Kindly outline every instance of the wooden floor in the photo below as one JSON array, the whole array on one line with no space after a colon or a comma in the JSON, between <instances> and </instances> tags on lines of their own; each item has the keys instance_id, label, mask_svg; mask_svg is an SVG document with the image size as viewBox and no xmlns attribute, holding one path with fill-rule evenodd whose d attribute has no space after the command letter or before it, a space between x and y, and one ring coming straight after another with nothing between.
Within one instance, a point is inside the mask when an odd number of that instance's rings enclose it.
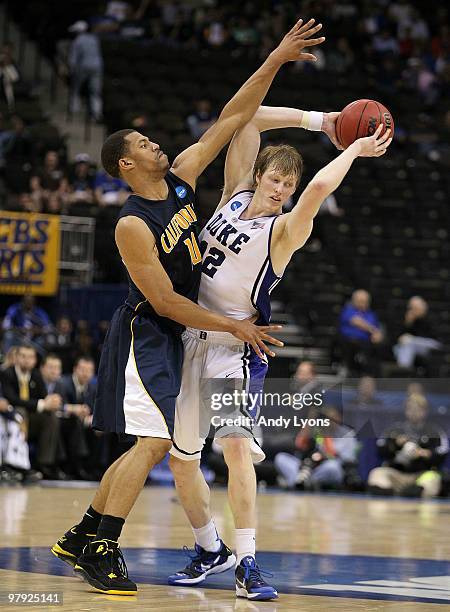
<instances>
[{"instance_id":1,"label":"wooden floor","mask_svg":"<svg viewBox=\"0 0 450 612\"><path fill-rule=\"evenodd\" d=\"M202 588L174 588L163 584L166 574L184 566L185 559L180 549L185 545L192 546L192 535L172 489L153 487L144 490L126 524L121 540L130 574L139 584L139 596L130 598L107 596L89 591L89 586L72 576L69 568L51 555L48 549L61 534L78 521L92 499L93 489L32 487L26 488L0 487L0 589L2 593L1 610L14 609L3 600L6 592L58 591L63 593L64 604L54 610L77 611L98 610L120 612L138 610L223 611L246 610L278 611L285 610L428 611L440 604L439 610L450 610L450 503L416 502L358 497L272 493L258 496L259 519L257 541L261 566L274 572L273 585L280 585L280 599L274 602L255 603L234 599L232 571L215 577ZM216 524L223 539L233 547L233 525L225 490L213 490L213 508ZM33 606L33 609L53 609L48 606Z\"/></svg>"}]
</instances>

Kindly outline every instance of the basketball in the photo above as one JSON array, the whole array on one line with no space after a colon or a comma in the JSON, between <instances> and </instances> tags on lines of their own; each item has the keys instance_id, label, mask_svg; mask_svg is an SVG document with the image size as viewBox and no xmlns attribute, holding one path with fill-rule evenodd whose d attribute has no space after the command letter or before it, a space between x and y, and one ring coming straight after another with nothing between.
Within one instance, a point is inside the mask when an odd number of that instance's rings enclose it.
<instances>
[{"instance_id":1,"label":"basketball","mask_svg":"<svg viewBox=\"0 0 450 612\"><path fill-rule=\"evenodd\" d=\"M394 133L394 122L390 111L382 104L376 101L367 99L361 99L348 104L341 112L337 120L336 129L336 135L341 145L346 148L357 139L373 135L380 123L383 123L385 127L380 135L385 133L386 129L391 128L391 138Z\"/></svg>"}]
</instances>

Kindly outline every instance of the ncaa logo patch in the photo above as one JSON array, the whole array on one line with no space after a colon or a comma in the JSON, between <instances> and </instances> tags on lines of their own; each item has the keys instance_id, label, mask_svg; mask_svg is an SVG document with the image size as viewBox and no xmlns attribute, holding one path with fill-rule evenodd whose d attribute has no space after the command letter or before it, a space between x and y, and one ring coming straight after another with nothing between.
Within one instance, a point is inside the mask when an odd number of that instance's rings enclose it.
<instances>
[{"instance_id":1,"label":"ncaa logo patch","mask_svg":"<svg viewBox=\"0 0 450 612\"><path fill-rule=\"evenodd\" d=\"M181 186L177 186L175 190L178 197L182 199L186 197L187 193L187 191L185 187Z\"/></svg>"},{"instance_id":2,"label":"ncaa logo patch","mask_svg":"<svg viewBox=\"0 0 450 612\"><path fill-rule=\"evenodd\" d=\"M234 211L241 207L242 205L243 204L239 201L236 201L231 204L231 210Z\"/></svg>"}]
</instances>

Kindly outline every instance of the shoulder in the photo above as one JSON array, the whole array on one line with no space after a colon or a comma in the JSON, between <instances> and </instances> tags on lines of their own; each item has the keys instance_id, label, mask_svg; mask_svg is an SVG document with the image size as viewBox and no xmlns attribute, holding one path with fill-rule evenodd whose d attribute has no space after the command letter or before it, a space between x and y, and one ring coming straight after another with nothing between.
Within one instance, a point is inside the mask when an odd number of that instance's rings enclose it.
<instances>
[{"instance_id":1,"label":"shoulder","mask_svg":"<svg viewBox=\"0 0 450 612\"><path fill-rule=\"evenodd\" d=\"M166 176L166 180L169 186L173 188L179 198L184 199L188 195L195 198L195 191L191 184L185 180L173 166L169 171Z\"/></svg>"}]
</instances>

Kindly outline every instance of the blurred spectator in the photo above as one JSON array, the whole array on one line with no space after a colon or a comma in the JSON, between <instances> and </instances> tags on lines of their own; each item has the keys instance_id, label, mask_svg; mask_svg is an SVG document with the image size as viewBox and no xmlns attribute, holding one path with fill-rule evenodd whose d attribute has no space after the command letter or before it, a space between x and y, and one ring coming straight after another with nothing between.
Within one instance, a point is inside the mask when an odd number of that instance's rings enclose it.
<instances>
[{"instance_id":1,"label":"blurred spectator","mask_svg":"<svg viewBox=\"0 0 450 612\"><path fill-rule=\"evenodd\" d=\"M48 151L45 155L43 166L37 170L31 178L30 182L31 192L34 197L48 200L50 193L55 192L60 196L64 196L68 191L68 183L65 170L62 166L59 155L56 151Z\"/></svg>"},{"instance_id":2,"label":"blurred spectator","mask_svg":"<svg viewBox=\"0 0 450 612\"><path fill-rule=\"evenodd\" d=\"M204 41L211 47L220 48L227 42L229 35L222 18L221 14L218 10L214 10L212 13L209 21L202 32Z\"/></svg>"},{"instance_id":3,"label":"blurred spectator","mask_svg":"<svg viewBox=\"0 0 450 612\"><path fill-rule=\"evenodd\" d=\"M19 80L19 73L12 60L8 55L3 52L0 55L0 92L5 99L9 110L13 111L15 103L14 84Z\"/></svg>"},{"instance_id":4,"label":"blurred spectator","mask_svg":"<svg viewBox=\"0 0 450 612\"><path fill-rule=\"evenodd\" d=\"M95 193L95 198L101 207L111 205L121 206L127 198L129 194L129 190L127 184L122 179L109 176L104 170L97 171L94 183Z\"/></svg>"},{"instance_id":5,"label":"blurred spectator","mask_svg":"<svg viewBox=\"0 0 450 612\"><path fill-rule=\"evenodd\" d=\"M3 361L0 366L0 372L12 366L15 366L17 361L17 356L19 348L18 346L13 346L5 353ZM0 377L1 379L1 375L0 373Z\"/></svg>"},{"instance_id":6,"label":"blurred spectator","mask_svg":"<svg viewBox=\"0 0 450 612\"><path fill-rule=\"evenodd\" d=\"M137 40L142 38L145 36L146 30L145 24L143 18L150 4L150 0L141 0L140 5L136 10L128 3L126 3L125 14L119 21L120 23L120 35L125 38ZM109 5L118 3L111 3L110 1Z\"/></svg>"},{"instance_id":7,"label":"blurred spectator","mask_svg":"<svg viewBox=\"0 0 450 612\"><path fill-rule=\"evenodd\" d=\"M44 335L50 331L52 326L49 316L43 309L36 306L35 301L35 296L26 294L21 301L13 304L8 308L2 325L4 333L3 342L3 351L6 352L14 345L18 345L26 341L31 341L39 343L43 340Z\"/></svg>"},{"instance_id":8,"label":"blurred spectator","mask_svg":"<svg viewBox=\"0 0 450 612\"><path fill-rule=\"evenodd\" d=\"M436 340L428 314L428 304L421 296L413 296L408 302L407 309L405 315L403 328L398 339L398 343L393 349L398 365L405 368L411 368L414 364L416 357L427 357L431 351L441 348L441 343Z\"/></svg>"},{"instance_id":9,"label":"blurred spectator","mask_svg":"<svg viewBox=\"0 0 450 612\"><path fill-rule=\"evenodd\" d=\"M55 327L45 336L45 346L46 350L57 355L61 359L64 372L68 372L72 366L74 349L73 334L73 328L72 321L66 316L61 316L57 319Z\"/></svg>"},{"instance_id":10,"label":"blurred spectator","mask_svg":"<svg viewBox=\"0 0 450 612\"><path fill-rule=\"evenodd\" d=\"M327 65L330 72L342 74L346 73L354 64L355 58L348 39L342 36L337 39L335 47L331 48L329 53L327 56ZM316 55L316 50L314 49L311 52Z\"/></svg>"},{"instance_id":11,"label":"blurred spectator","mask_svg":"<svg viewBox=\"0 0 450 612\"><path fill-rule=\"evenodd\" d=\"M80 478L87 479L98 478L106 461L105 457L108 453L106 447L107 437L100 432L92 430L92 414L96 391L95 372L95 362L91 357L81 356L76 359L73 368L72 374L64 376L62 382L65 407L65 413L76 416L83 429L76 429L80 441L75 444L75 436L72 432L72 465L75 466L75 471Z\"/></svg>"},{"instance_id":12,"label":"blurred spectator","mask_svg":"<svg viewBox=\"0 0 450 612\"><path fill-rule=\"evenodd\" d=\"M5 370L2 374L2 383L4 396L15 409L23 415L28 427L28 441L36 442L36 466L46 478L58 479L66 476L57 468L60 437L59 421L56 412L62 408L62 399L60 395L53 393L48 394L41 374L36 368L37 358L35 349L31 346L23 345L18 348L16 365Z\"/></svg>"},{"instance_id":13,"label":"blurred spectator","mask_svg":"<svg viewBox=\"0 0 450 612\"><path fill-rule=\"evenodd\" d=\"M281 483L288 488L307 489L334 488L343 486L346 476L346 470L354 480L357 476L356 467L358 444L353 430L342 424L340 412L334 407L330 406L323 409L323 413L330 421L330 426L317 431L307 428L297 435L296 442L297 452L292 454L282 452L276 455L274 464L282 477Z\"/></svg>"},{"instance_id":14,"label":"blurred spectator","mask_svg":"<svg viewBox=\"0 0 450 612\"><path fill-rule=\"evenodd\" d=\"M377 316L370 308L370 294L364 290L356 290L352 295L351 301L344 306L340 316L340 340L346 374L364 373L371 375L377 375L379 369L377 347L383 340L383 336Z\"/></svg>"},{"instance_id":15,"label":"blurred spectator","mask_svg":"<svg viewBox=\"0 0 450 612\"><path fill-rule=\"evenodd\" d=\"M82 466L82 462L89 454L84 431L84 420L90 413L90 409L84 406L67 404L67 397L71 390L62 378L62 366L60 358L56 355L51 353L45 356L41 365L41 372L48 394L58 394L65 404L57 414L60 420L60 435L63 448L62 459L64 466L64 472L72 477L84 479L91 478Z\"/></svg>"},{"instance_id":16,"label":"blurred spectator","mask_svg":"<svg viewBox=\"0 0 450 612\"><path fill-rule=\"evenodd\" d=\"M352 401L353 404L358 406L361 409L367 409L378 408L383 405L383 401L377 395L376 379L370 376L362 376L358 382L356 397Z\"/></svg>"},{"instance_id":17,"label":"blurred spectator","mask_svg":"<svg viewBox=\"0 0 450 612\"><path fill-rule=\"evenodd\" d=\"M206 99L202 99L195 102L195 110L187 119L187 124L191 134L195 140L198 140L209 128L217 119L217 115L212 110L211 102Z\"/></svg>"},{"instance_id":18,"label":"blurred spectator","mask_svg":"<svg viewBox=\"0 0 450 612\"><path fill-rule=\"evenodd\" d=\"M77 34L71 46L69 56L69 64L71 80L71 87L70 100L69 104L71 113L79 113L81 109L81 91L83 87L87 87L88 97L88 106L90 114L96 121L101 121L103 104L102 97L103 61L100 43L96 34L89 31L89 27L86 21L78 21L69 28L68 30Z\"/></svg>"},{"instance_id":19,"label":"blurred spectator","mask_svg":"<svg viewBox=\"0 0 450 612\"><path fill-rule=\"evenodd\" d=\"M373 38L373 48L376 53L380 54L393 54L395 55L399 53L399 46L398 42L392 35L388 28L384 29L378 34Z\"/></svg>"},{"instance_id":20,"label":"blurred spectator","mask_svg":"<svg viewBox=\"0 0 450 612\"><path fill-rule=\"evenodd\" d=\"M22 118L17 115L13 115L10 120L12 129L11 128L10 137L5 145L4 152L4 156L8 170L5 174L5 180L10 190L14 193L25 192L29 190L29 173L31 169L31 162L33 158L33 145L31 136Z\"/></svg>"},{"instance_id":21,"label":"blurred spectator","mask_svg":"<svg viewBox=\"0 0 450 612\"><path fill-rule=\"evenodd\" d=\"M389 427L377 442L380 455L384 461L383 466L373 469L369 474L368 482L369 490L373 493L385 495L398 494L413 497L435 497L439 494L441 486L441 477L440 470L449 450L448 438L443 430L427 418L429 409L426 398L421 395L412 395L407 398L405 409L406 420Z\"/></svg>"},{"instance_id":22,"label":"blurred spectator","mask_svg":"<svg viewBox=\"0 0 450 612\"><path fill-rule=\"evenodd\" d=\"M87 417L89 422L91 421L90 417L93 407L95 392L95 384L94 380L95 372L95 363L93 359L89 357L81 356L76 359L73 368L72 374L68 375L63 378L63 393L66 404L66 408L68 412L74 413L84 418Z\"/></svg>"},{"instance_id":23,"label":"blurred spectator","mask_svg":"<svg viewBox=\"0 0 450 612\"><path fill-rule=\"evenodd\" d=\"M302 392L303 394L307 393L312 395L322 392L322 386L317 377L316 369L314 363L310 361L303 361L298 364L293 381L296 391Z\"/></svg>"},{"instance_id":24,"label":"blurred spectator","mask_svg":"<svg viewBox=\"0 0 450 612\"><path fill-rule=\"evenodd\" d=\"M12 483L24 481L31 482L38 480L43 475L32 474L30 469L29 448L26 439L26 429L24 420L21 414L14 410L7 399L4 396L2 388L0 383L0 482Z\"/></svg>"},{"instance_id":25,"label":"blurred spectator","mask_svg":"<svg viewBox=\"0 0 450 612\"><path fill-rule=\"evenodd\" d=\"M89 155L82 153L75 156L75 164L73 169L73 173L69 180L70 196L69 198L71 203L81 203L79 202L90 204L94 203L94 187L95 173L91 169Z\"/></svg>"}]
</instances>

